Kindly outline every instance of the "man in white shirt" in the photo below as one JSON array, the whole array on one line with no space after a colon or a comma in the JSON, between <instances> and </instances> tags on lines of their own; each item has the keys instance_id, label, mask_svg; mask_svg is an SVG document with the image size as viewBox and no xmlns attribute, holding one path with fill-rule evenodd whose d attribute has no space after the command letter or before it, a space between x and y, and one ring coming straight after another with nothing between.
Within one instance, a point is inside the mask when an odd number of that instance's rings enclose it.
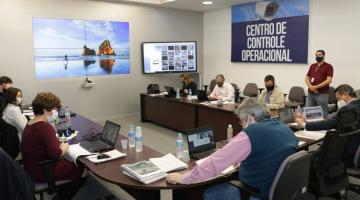
<instances>
[{"instance_id":1,"label":"man in white shirt","mask_svg":"<svg viewBox=\"0 0 360 200\"><path fill-rule=\"evenodd\" d=\"M234 90L233 86L229 83L225 82L225 79L223 75L221 74L220 74L216 76L216 85L213 90L210 96L211 99L224 100L224 101L228 100L232 100L232 99L234 95Z\"/></svg>"}]
</instances>

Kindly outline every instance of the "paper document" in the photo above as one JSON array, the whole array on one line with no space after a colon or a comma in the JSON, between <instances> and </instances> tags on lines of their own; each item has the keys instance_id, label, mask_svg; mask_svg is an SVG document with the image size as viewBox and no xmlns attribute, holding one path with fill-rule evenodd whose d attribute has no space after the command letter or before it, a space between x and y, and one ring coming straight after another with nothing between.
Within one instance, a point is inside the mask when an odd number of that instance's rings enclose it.
<instances>
[{"instance_id":1,"label":"paper document","mask_svg":"<svg viewBox=\"0 0 360 200\"><path fill-rule=\"evenodd\" d=\"M162 157L158 158L150 158L149 161L150 161L155 165L164 171L167 172L188 168L188 165L173 155L174 154L169 153Z\"/></svg>"},{"instance_id":2,"label":"paper document","mask_svg":"<svg viewBox=\"0 0 360 200\"><path fill-rule=\"evenodd\" d=\"M97 158L98 154L87 156L87 159L94 163L99 163L107 161L116 159L121 157L125 157L126 155L126 154L119 151L115 149L107 152L103 152L102 154L105 154L109 156L108 158L99 159Z\"/></svg>"},{"instance_id":3,"label":"paper document","mask_svg":"<svg viewBox=\"0 0 360 200\"><path fill-rule=\"evenodd\" d=\"M236 169L237 165L230 165L230 166L223 170L223 171L220 173L224 175L229 173L230 172L231 172ZM206 158L207 160L207 157L196 161L197 166L198 165L204 161Z\"/></svg>"},{"instance_id":4,"label":"paper document","mask_svg":"<svg viewBox=\"0 0 360 200\"><path fill-rule=\"evenodd\" d=\"M295 136L298 137L310 139L317 140L321 139L325 136L326 132L327 131L302 131L304 130L295 132Z\"/></svg>"},{"instance_id":5,"label":"paper document","mask_svg":"<svg viewBox=\"0 0 360 200\"><path fill-rule=\"evenodd\" d=\"M71 161L76 164L77 157L90 155L94 154L88 151L82 147L81 147L79 143L77 144L75 144L69 145L69 151L65 154L65 158L70 161Z\"/></svg>"},{"instance_id":6,"label":"paper document","mask_svg":"<svg viewBox=\"0 0 360 200\"><path fill-rule=\"evenodd\" d=\"M304 142L306 141L299 141L298 144L298 146L300 146L306 143Z\"/></svg>"}]
</instances>

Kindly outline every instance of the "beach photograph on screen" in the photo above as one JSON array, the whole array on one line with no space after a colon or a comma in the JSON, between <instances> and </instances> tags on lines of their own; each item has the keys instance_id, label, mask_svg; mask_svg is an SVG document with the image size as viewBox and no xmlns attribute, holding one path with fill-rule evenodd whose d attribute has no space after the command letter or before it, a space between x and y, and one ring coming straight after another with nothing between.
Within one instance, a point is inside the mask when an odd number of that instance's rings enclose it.
<instances>
[{"instance_id":1,"label":"beach photograph on screen","mask_svg":"<svg viewBox=\"0 0 360 200\"><path fill-rule=\"evenodd\" d=\"M130 74L130 55L129 32L129 22L121 22L86 20L57 19L43 18L33 18L32 24L33 28L34 54L36 79L45 79L71 77L104 75L119 74Z\"/></svg>"}]
</instances>

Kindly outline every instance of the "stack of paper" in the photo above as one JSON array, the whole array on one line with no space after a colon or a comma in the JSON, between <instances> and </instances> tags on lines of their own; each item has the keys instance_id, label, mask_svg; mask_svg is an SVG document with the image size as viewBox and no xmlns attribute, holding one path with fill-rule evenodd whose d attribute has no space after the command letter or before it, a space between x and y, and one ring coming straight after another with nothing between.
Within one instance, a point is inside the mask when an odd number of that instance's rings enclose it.
<instances>
[{"instance_id":1,"label":"stack of paper","mask_svg":"<svg viewBox=\"0 0 360 200\"><path fill-rule=\"evenodd\" d=\"M321 139L325 136L326 132L324 131L299 131L295 132L296 137L306 138L308 139L317 140Z\"/></svg>"},{"instance_id":2,"label":"stack of paper","mask_svg":"<svg viewBox=\"0 0 360 200\"><path fill-rule=\"evenodd\" d=\"M85 156L93 154L82 147L81 147L79 143L77 144L69 145L69 150L65 156L66 158L67 159L75 163L76 165L76 159L80 156Z\"/></svg>"},{"instance_id":3,"label":"stack of paper","mask_svg":"<svg viewBox=\"0 0 360 200\"><path fill-rule=\"evenodd\" d=\"M173 154L169 153L162 157L158 158L150 158L149 161L143 161L133 164L125 164L121 166L124 170L123 173L137 180L146 184L151 183L155 181L163 178L167 176L166 172L167 172L184 169L188 168L188 165L173 155Z\"/></svg>"},{"instance_id":4,"label":"stack of paper","mask_svg":"<svg viewBox=\"0 0 360 200\"><path fill-rule=\"evenodd\" d=\"M166 172L162 170L158 167L149 161L142 161L132 164L124 164L121 166L124 171L123 172L124 174L129 176L137 180L146 184L148 184L154 182L167 176Z\"/></svg>"},{"instance_id":5,"label":"stack of paper","mask_svg":"<svg viewBox=\"0 0 360 200\"><path fill-rule=\"evenodd\" d=\"M103 154L105 154L109 156L108 158L98 159L98 154L94 155L91 155L87 157L87 159L94 163L99 163L107 161L116 159L121 157L125 157L126 155L126 154L119 151L115 149L114 150L102 153Z\"/></svg>"},{"instance_id":6,"label":"stack of paper","mask_svg":"<svg viewBox=\"0 0 360 200\"><path fill-rule=\"evenodd\" d=\"M158 158L150 158L149 161L151 162L161 169L166 172L174 171L188 168L188 165L173 155L174 154L169 153L162 157Z\"/></svg>"}]
</instances>

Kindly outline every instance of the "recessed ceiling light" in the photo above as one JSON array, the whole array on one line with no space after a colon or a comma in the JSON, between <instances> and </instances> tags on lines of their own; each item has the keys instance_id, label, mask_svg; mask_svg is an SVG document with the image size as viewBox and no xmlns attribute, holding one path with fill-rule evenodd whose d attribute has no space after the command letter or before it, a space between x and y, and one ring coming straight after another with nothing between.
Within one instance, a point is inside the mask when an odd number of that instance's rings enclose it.
<instances>
[{"instance_id":1,"label":"recessed ceiling light","mask_svg":"<svg viewBox=\"0 0 360 200\"><path fill-rule=\"evenodd\" d=\"M203 1L202 4L206 5L210 5L214 3L211 1Z\"/></svg>"}]
</instances>

